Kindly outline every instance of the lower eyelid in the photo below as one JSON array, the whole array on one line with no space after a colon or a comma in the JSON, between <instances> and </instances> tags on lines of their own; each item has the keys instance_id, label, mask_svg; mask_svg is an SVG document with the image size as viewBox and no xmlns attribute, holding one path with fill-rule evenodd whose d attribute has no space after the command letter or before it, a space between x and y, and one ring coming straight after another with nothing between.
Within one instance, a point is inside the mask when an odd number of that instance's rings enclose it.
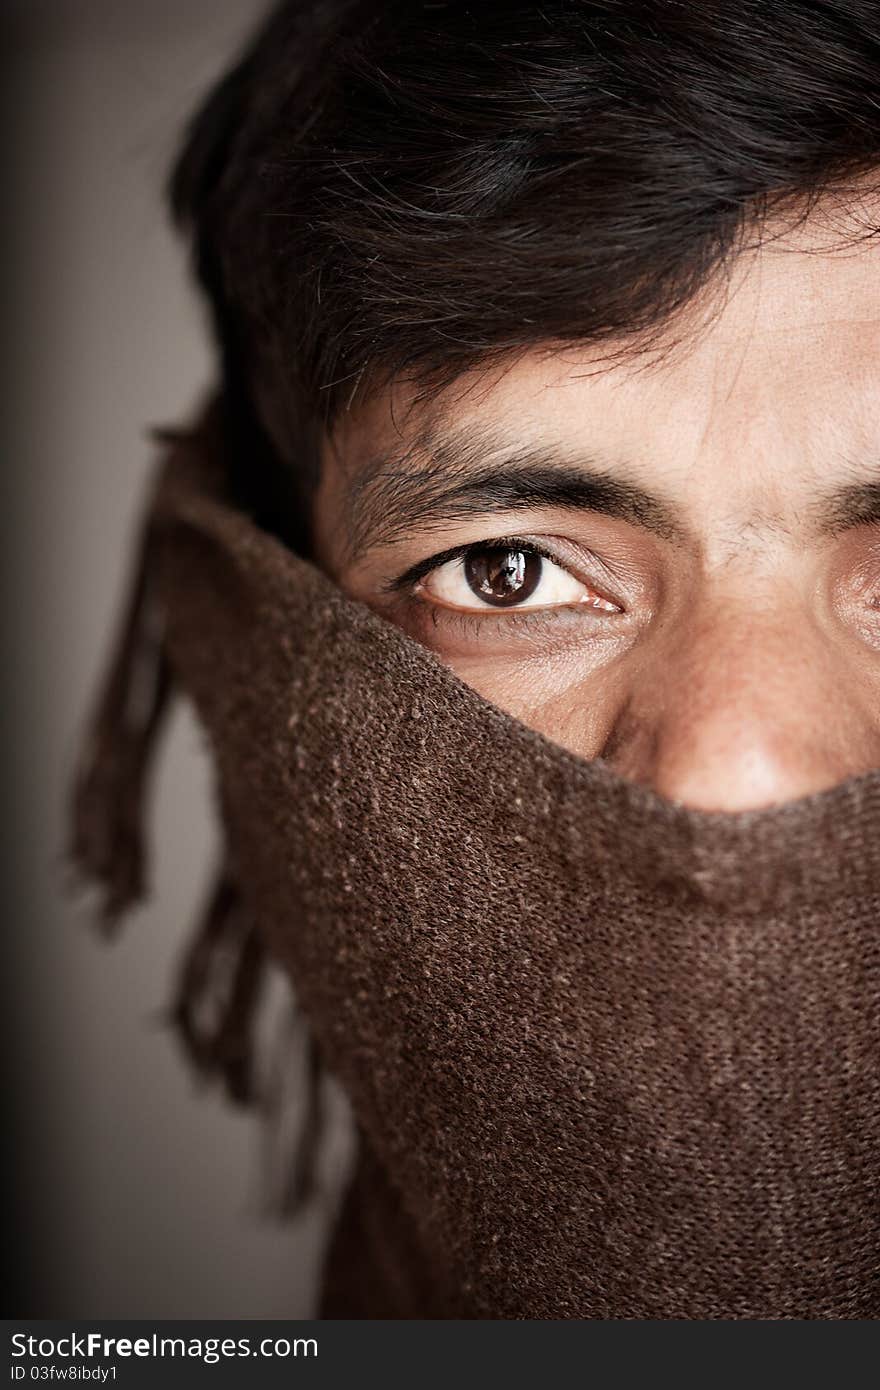
<instances>
[{"instance_id":1,"label":"lower eyelid","mask_svg":"<svg viewBox=\"0 0 880 1390\"><path fill-rule=\"evenodd\" d=\"M408 605L417 624L430 620L435 630L441 627L456 628L479 640L485 640L488 629L499 628L511 633L517 631L533 634L541 629L558 630L572 623L578 624L578 632L584 632L584 623L589 623L597 633L601 629L609 630L607 620L622 617L623 610L612 613L592 607L588 604L564 603L504 608L492 606L465 608L444 604L433 599L428 595L412 592L408 597Z\"/></svg>"},{"instance_id":2,"label":"lower eyelid","mask_svg":"<svg viewBox=\"0 0 880 1390\"><path fill-rule=\"evenodd\" d=\"M435 629L445 627L481 641L486 640L487 628L498 628L507 633L519 631L524 634L533 634L543 628L557 627L568 618L581 616L569 605L512 609L499 609L488 606L484 609L458 609L416 598L412 602L420 611L420 621L429 620Z\"/></svg>"}]
</instances>

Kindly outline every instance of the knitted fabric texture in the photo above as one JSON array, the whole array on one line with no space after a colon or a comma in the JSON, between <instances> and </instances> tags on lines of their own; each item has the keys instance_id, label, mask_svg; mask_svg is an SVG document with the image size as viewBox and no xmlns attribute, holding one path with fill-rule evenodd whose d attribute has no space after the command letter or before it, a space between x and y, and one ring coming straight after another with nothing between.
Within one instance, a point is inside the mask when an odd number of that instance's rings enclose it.
<instances>
[{"instance_id":1,"label":"knitted fabric texture","mask_svg":"<svg viewBox=\"0 0 880 1390\"><path fill-rule=\"evenodd\" d=\"M327 1317L609 1319L872 1318L880 1314L880 771L771 810L726 815L688 810L556 746L478 696L425 649L361 605L262 529L224 493L223 472L193 443L173 447L159 475L148 526L153 595L162 617L162 665L193 702L210 740L227 840L223 880L254 924L251 968L238 971L245 995L261 952L289 973L322 1055L349 1095L360 1132L360 1159L329 1250L320 1312Z\"/></svg>"}]
</instances>

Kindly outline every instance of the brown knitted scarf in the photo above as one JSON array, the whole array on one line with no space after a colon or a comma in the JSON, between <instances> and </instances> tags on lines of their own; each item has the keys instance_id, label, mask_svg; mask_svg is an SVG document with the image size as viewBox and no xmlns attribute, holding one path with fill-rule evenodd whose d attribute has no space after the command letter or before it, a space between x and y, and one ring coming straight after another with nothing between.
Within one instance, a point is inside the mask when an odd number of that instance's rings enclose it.
<instances>
[{"instance_id":1,"label":"brown knitted scarf","mask_svg":"<svg viewBox=\"0 0 880 1390\"><path fill-rule=\"evenodd\" d=\"M227 847L217 890L184 972L176 1015L194 1058L221 1071L239 1099L250 1089L248 1040L264 961L271 955L289 975L323 1058L350 1096L360 1132L360 1161L330 1248L321 1309L325 1317L615 1318L872 1318L880 1314L880 771L775 809L733 815L692 812L562 750L482 699L421 646L356 602L255 524L225 493L220 449L195 437L173 446L163 464L145 526L135 591L78 780L74 857L107 887L107 915L114 919L144 888L136 809L151 744L172 681L192 700L212 746ZM199 1023L207 997L217 1006L210 1027Z\"/></svg>"}]
</instances>

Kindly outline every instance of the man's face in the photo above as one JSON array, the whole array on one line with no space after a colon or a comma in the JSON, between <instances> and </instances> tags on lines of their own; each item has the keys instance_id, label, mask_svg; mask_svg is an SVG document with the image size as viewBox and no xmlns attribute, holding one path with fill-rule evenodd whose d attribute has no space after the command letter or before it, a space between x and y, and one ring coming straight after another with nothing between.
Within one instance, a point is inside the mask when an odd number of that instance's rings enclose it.
<instances>
[{"instance_id":1,"label":"man's face","mask_svg":"<svg viewBox=\"0 0 880 1390\"><path fill-rule=\"evenodd\" d=\"M594 347L529 353L503 368L470 374L427 405L413 405L401 387L345 418L327 444L314 518L317 558L344 588L428 647L483 696L579 756L607 758L619 772L665 795L708 810L742 810L796 798L880 765L880 246L831 250L807 228L739 258L729 294L692 307L674 327L681 344L659 360L629 355L610 367Z\"/></svg>"}]
</instances>

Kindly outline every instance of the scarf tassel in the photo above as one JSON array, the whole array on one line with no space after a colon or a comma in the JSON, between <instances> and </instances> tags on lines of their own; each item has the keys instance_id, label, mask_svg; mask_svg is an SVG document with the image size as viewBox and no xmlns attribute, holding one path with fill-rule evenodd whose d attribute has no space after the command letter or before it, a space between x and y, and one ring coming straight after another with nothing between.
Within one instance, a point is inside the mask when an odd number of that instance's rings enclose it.
<instances>
[{"instance_id":1,"label":"scarf tassel","mask_svg":"<svg viewBox=\"0 0 880 1390\"><path fill-rule=\"evenodd\" d=\"M323 1075L317 1043L292 1000L270 1046L268 1073L263 1079L258 1065L256 1021L270 965L261 941L250 922L234 878L222 867L217 873L199 929L186 952L170 1017L190 1063L204 1081L220 1081L233 1104L259 1107L265 1119L265 1207L269 1213L284 1218L296 1216L316 1194L321 1142L324 1128Z\"/></svg>"},{"instance_id":2,"label":"scarf tassel","mask_svg":"<svg viewBox=\"0 0 880 1390\"><path fill-rule=\"evenodd\" d=\"M72 783L70 830L66 856L73 884L93 884L99 895L93 920L104 936L114 935L125 915L147 896L149 867L144 828L145 808L157 745L174 693L173 673L163 645L163 619L154 581L157 539L149 508L139 536L136 558L116 640ZM314 1193L322 1127L321 1068L316 1045L298 1010L291 1008L300 1047L305 1049L305 1093L289 1097L290 1057L276 1063L274 1081L268 1092L260 1088L255 1057L258 1013L268 964L264 947L248 915L235 879L227 866L218 872L206 906L182 963L175 995L165 1017L173 1026L187 1058L202 1078L221 1081L228 1097L237 1105L251 1105L264 1110L273 1147L286 1146L272 1161L285 1174L278 1194L267 1199L267 1207L278 1216L296 1215ZM157 431L166 444L178 442L175 434Z\"/></svg>"},{"instance_id":3,"label":"scarf tassel","mask_svg":"<svg viewBox=\"0 0 880 1390\"><path fill-rule=\"evenodd\" d=\"M124 915L146 896L147 862L143 826L143 810L152 761L170 703L173 680L162 642L162 619L152 582L152 563L155 539L149 520L142 527L132 580L116 643L73 779L71 829L66 858L75 876L98 887L100 898L95 921L106 935L114 933Z\"/></svg>"}]
</instances>

